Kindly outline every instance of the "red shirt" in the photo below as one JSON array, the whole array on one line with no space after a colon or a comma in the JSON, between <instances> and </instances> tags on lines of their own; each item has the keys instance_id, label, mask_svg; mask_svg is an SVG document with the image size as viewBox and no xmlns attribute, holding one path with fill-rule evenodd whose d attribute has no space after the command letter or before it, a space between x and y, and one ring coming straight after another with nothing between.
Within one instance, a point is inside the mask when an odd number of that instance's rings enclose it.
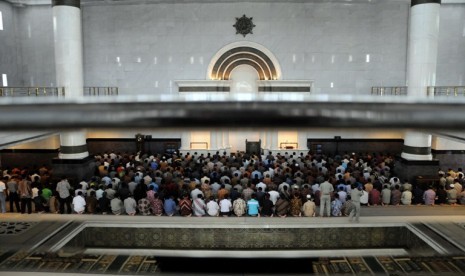
<instances>
[{"instance_id":1,"label":"red shirt","mask_svg":"<svg viewBox=\"0 0 465 276\"><path fill-rule=\"evenodd\" d=\"M372 189L369 193L369 204L372 205L379 205L380 203L380 192L376 189Z\"/></svg>"}]
</instances>

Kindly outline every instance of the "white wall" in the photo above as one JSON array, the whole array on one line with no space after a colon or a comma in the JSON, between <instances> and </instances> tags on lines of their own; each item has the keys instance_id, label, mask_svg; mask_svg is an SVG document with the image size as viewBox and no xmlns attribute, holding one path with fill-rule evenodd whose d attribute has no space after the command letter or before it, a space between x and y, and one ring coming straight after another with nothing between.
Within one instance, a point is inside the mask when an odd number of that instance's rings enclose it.
<instances>
[{"instance_id":1,"label":"white wall","mask_svg":"<svg viewBox=\"0 0 465 276\"><path fill-rule=\"evenodd\" d=\"M239 41L252 41L263 45L274 53L282 67L283 79L311 79L315 81L314 93L368 94L371 86L405 85L405 77L408 16L410 6L406 1L374 1L370 3L263 3L209 3L82 6L83 21L86 86L119 86L123 94L176 94L174 80L205 79L208 64L215 52L227 44ZM52 24L52 7L47 5L13 7L5 2L0 2L5 30L0 32L0 71L7 72L10 86L51 85L55 83L55 73ZM438 58L437 85L465 85L465 4L442 4L441 9L440 38ZM252 16L255 25L254 34L243 37L234 33L235 18L243 15ZM365 61L370 54L370 62Z\"/></svg>"},{"instance_id":2,"label":"white wall","mask_svg":"<svg viewBox=\"0 0 465 276\"><path fill-rule=\"evenodd\" d=\"M9 86L53 86L55 82L55 69L53 41L52 16L52 11L51 6L46 5L34 6L26 6L20 7L1 1L0 4L0 11L2 11L4 23L4 30L0 32L0 74L5 73L8 75L8 82Z\"/></svg>"},{"instance_id":3,"label":"white wall","mask_svg":"<svg viewBox=\"0 0 465 276\"><path fill-rule=\"evenodd\" d=\"M3 149L56 149L60 147L59 140L57 133L41 131L34 131L22 132L16 131L18 132L0 132L0 150Z\"/></svg>"},{"instance_id":4,"label":"white wall","mask_svg":"<svg viewBox=\"0 0 465 276\"><path fill-rule=\"evenodd\" d=\"M442 5L441 10L438 53L437 74L436 86L465 86L465 4L453 4L449 5Z\"/></svg>"},{"instance_id":5,"label":"white wall","mask_svg":"<svg viewBox=\"0 0 465 276\"><path fill-rule=\"evenodd\" d=\"M358 4L336 3L251 3L247 2L233 3L209 3L84 6L83 11L85 62L85 85L104 85L119 86L121 93L166 94L177 93L173 80L205 79L208 64L215 53L229 43L240 41L252 41L263 45L275 54L281 65L284 79L315 79L315 93L370 94L370 86L389 85L403 85L405 81L405 71L408 15L409 4L400 2L379 1L375 3ZM252 16L255 27L252 35L237 35L234 28L235 18L243 15ZM366 62L366 56L370 54L370 62Z\"/></svg>"},{"instance_id":6,"label":"white wall","mask_svg":"<svg viewBox=\"0 0 465 276\"><path fill-rule=\"evenodd\" d=\"M383 0L365 4L333 3L261 2L215 3L118 5L82 6L83 17L85 86L119 86L121 94L176 94L175 80L200 80L205 78L210 60L217 51L229 43L240 41L250 41L258 43L269 49L277 58L281 66L284 79L314 79L314 93L345 94L369 94L371 86L405 85L405 78L409 1L400 2ZM14 7L4 1L0 1L5 30L0 31L0 73L7 72L10 86L54 85L55 76L52 23L52 8L48 6L36 6ZM449 4L441 6L440 37L436 85L465 85L465 4ZM341 130L311 130L307 137L331 138L337 135L346 138L387 138L402 138L401 132L357 132ZM254 34L243 37L234 33L235 18L243 15L252 16L255 25ZM153 137L177 138L182 136L177 129L159 132L153 131ZM133 137L138 131L108 133L99 137ZM91 132L88 137L97 137L96 132ZM370 54L370 62L366 62L366 55ZM147 134L152 131L142 131Z\"/></svg>"},{"instance_id":7,"label":"white wall","mask_svg":"<svg viewBox=\"0 0 465 276\"><path fill-rule=\"evenodd\" d=\"M432 148L436 150L465 150L465 143L462 142L464 141L449 139L443 137L433 136L432 143ZM463 137L463 135L461 136L456 136L459 137Z\"/></svg>"},{"instance_id":8,"label":"white wall","mask_svg":"<svg viewBox=\"0 0 465 276\"><path fill-rule=\"evenodd\" d=\"M0 4L0 11L2 12L3 24L3 30L0 30L0 74L7 74L8 80L8 85L12 86L17 83L19 78L21 74L18 70L18 57L17 52L20 48L16 40L15 25L15 12L13 7L9 3L1 1ZM0 86L3 86L3 84L0 76Z\"/></svg>"},{"instance_id":9,"label":"white wall","mask_svg":"<svg viewBox=\"0 0 465 276\"><path fill-rule=\"evenodd\" d=\"M20 85L25 86L55 86L55 68L53 26L52 10L50 6L26 6L24 7L15 8L16 12L16 31L18 42L21 46L19 53L21 62L18 66L21 73Z\"/></svg>"}]
</instances>

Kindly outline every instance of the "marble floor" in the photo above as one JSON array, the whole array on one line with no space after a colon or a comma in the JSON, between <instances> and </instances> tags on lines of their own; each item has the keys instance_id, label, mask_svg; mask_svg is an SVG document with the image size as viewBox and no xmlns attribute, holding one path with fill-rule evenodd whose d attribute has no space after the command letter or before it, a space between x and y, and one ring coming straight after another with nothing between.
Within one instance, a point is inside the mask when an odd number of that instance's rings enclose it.
<instances>
[{"instance_id":1,"label":"marble floor","mask_svg":"<svg viewBox=\"0 0 465 276\"><path fill-rule=\"evenodd\" d=\"M233 217L226 218L206 217L157 217L97 215L22 214L14 213L0 214L0 275L18 275L26 273L37 275L41 273L104 274L130 275L135 274L193 274L206 275L231 274L238 275L274 274L359 275L450 275L465 274L465 206L458 206L390 206L362 207L362 216L359 223L349 223L347 217L317 217L311 218L299 217L277 218ZM125 249L108 247L89 248L82 250L63 250L65 244L84 227L111 227L118 230L123 227L144 228L182 228L191 229L208 228L269 229L282 228L309 229L313 228L346 229L351 234L354 229L364 230L369 227L396 227L407 226L417 233L423 235L422 239L435 249L437 254L416 255L406 254L403 248L358 248L339 250L256 250L259 254L253 264L261 263L272 268L274 263L289 263L289 270L257 271L252 266L244 265L251 260L247 254L243 255L233 250L207 251L171 250L159 251L148 248ZM217 270L198 270L192 268L203 262L221 264ZM240 269L232 269L231 265L238 262ZM184 263L189 265L176 267L174 264Z\"/></svg>"}]
</instances>

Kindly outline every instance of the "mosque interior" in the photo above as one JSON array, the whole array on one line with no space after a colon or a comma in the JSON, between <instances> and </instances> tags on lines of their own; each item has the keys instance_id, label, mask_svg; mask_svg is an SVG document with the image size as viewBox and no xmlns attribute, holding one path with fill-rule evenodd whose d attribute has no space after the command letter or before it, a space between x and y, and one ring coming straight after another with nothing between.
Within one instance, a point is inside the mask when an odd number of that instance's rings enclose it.
<instances>
[{"instance_id":1,"label":"mosque interior","mask_svg":"<svg viewBox=\"0 0 465 276\"><path fill-rule=\"evenodd\" d=\"M395 157L395 173L407 183L437 182L437 170L462 168L465 160L465 50L465 0L301 0L279 1L255 0L5 0L0 2L0 168L46 166L52 168L55 177L66 175L73 181L92 177L95 155L107 152L167 154L268 154L315 154L334 155L383 152ZM46 273L101 274L204 274L429 275L465 275L464 206L423 206L363 206L361 223L348 223L347 218L163 217L37 214L27 215L16 213L0 214L0 274L16 275Z\"/></svg>"}]
</instances>

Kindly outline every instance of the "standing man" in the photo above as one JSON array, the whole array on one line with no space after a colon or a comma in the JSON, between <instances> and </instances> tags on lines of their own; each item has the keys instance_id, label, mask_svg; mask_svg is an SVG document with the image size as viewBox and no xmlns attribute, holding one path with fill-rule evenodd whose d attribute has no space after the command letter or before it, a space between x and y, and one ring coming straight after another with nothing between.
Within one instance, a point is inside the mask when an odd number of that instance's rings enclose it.
<instances>
[{"instance_id":1,"label":"standing man","mask_svg":"<svg viewBox=\"0 0 465 276\"><path fill-rule=\"evenodd\" d=\"M2 213L6 213L6 195L7 191L5 182L4 182L0 180L0 203L1 211ZM4 177L5 181L7 180L7 177Z\"/></svg>"},{"instance_id":2,"label":"standing man","mask_svg":"<svg viewBox=\"0 0 465 276\"><path fill-rule=\"evenodd\" d=\"M14 212L14 211L13 207L15 206L17 212L21 212L20 206L19 201L20 203L20 198L18 192L18 183L16 178L12 176L10 180L9 181L7 176L5 176L5 180L7 184L9 197L10 207L10 212Z\"/></svg>"},{"instance_id":3,"label":"standing man","mask_svg":"<svg viewBox=\"0 0 465 276\"><path fill-rule=\"evenodd\" d=\"M349 217L349 221L352 222L353 220L354 215L355 217L355 222L359 223L360 210L361 206L360 205L360 197L364 196L363 195L363 191L361 186L355 187L355 185L352 187L351 194L352 203L354 207L350 213Z\"/></svg>"},{"instance_id":4,"label":"standing man","mask_svg":"<svg viewBox=\"0 0 465 276\"><path fill-rule=\"evenodd\" d=\"M23 215L26 211L27 208L28 215L32 213L32 191L31 182L26 179L26 177L23 177L19 176L19 178L18 189L21 200L21 212Z\"/></svg>"},{"instance_id":5,"label":"standing man","mask_svg":"<svg viewBox=\"0 0 465 276\"><path fill-rule=\"evenodd\" d=\"M66 205L68 215L69 214L71 214L71 205L70 188L71 188L69 183L66 177L64 176L63 176L60 182L57 183L56 191L59 193L59 197L60 209L60 214L64 214L65 203Z\"/></svg>"},{"instance_id":6,"label":"standing man","mask_svg":"<svg viewBox=\"0 0 465 276\"><path fill-rule=\"evenodd\" d=\"M323 217L325 208L326 208L326 211L327 217L330 217L331 207L331 193L335 191L332 184L328 182L328 178L329 177L325 176L325 180L324 182L320 184L320 217Z\"/></svg>"}]
</instances>

